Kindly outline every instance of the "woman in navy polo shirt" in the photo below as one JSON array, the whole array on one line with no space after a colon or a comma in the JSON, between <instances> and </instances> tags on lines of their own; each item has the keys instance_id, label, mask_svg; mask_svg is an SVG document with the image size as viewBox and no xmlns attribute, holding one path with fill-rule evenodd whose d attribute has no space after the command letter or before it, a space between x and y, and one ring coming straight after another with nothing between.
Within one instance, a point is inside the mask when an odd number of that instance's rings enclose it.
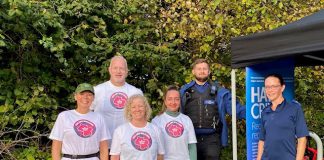
<instances>
[{"instance_id":1,"label":"woman in navy polo shirt","mask_svg":"<svg viewBox=\"0 0 324 160\"><path fill-rule=\"evenodd\" d=\"M271 103L262 111L261 124L261 130L260 137L258 145L258 155L257 160L302 160L303 158L306 146L306 138L309 134L306 124L301 106L298 102L294 101L288 101L283 97L283 93L285 86L282 76L278 74L271 74L265 77L265 91L267 96ZM296 143L296 138L297 140L297 146Z\"/></svg>"}]
</instances>

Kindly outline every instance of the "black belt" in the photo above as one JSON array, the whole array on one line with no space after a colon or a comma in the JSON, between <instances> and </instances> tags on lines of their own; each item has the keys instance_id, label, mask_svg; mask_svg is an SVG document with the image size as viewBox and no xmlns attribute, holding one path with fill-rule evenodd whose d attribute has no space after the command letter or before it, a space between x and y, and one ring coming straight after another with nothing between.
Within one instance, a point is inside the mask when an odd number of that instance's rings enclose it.
<instances>
[{"instance_id":1,"label":"black belt","mask_svg":"<svg viewBox=\"0 0 324 160\"><path fill-rule=\"evenodd\" d=\"M63 154L63 157L73 159L82 159L86 158L99 157L99 152L95 153L86 155L77 155Z\"/></svg>"}]
</instances>

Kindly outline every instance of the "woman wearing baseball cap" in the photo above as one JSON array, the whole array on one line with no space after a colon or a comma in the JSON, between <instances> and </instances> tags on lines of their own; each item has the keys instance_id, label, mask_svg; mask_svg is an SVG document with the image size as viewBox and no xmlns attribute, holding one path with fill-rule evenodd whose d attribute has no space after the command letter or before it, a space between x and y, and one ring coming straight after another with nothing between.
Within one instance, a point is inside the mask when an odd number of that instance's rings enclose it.
<instances>
[{"instance_id":1,"label":"woman wearing baseball cap","mask_svg":"<svg viewBox=\"0 0 324 160\"><path fill-rule=\"evenodd\" d=\"M74 93L74 98L76 102L76 109L61 112L58 116L55 123L50 135L49 138L53 140L52 147L52 159L55 160L81 159L94 160L99 160L99 158L102 160L108 160L108 139L111 139L110 133L106 132L105 124L102 116L97 113L90 111L90 107L94 99L94 91L93 86L87 83L83 83L78 85Z\"/></svg>"}]
</instances>

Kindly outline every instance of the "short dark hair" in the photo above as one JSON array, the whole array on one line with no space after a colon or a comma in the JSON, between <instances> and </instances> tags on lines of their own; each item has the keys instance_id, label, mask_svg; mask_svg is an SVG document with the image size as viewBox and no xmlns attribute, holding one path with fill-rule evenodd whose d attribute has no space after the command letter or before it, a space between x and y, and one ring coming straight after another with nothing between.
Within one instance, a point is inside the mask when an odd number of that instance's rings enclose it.
<instances>
[{"instance_id":1,"label":"short dark hair","mask_svg":"<svg viewBox=\"0 0 324 160\"><path fill-rule=\"evenodd\" d=\"M201 59L196 59L192 65L192 69L198 64L202 63L206 63L208 66L209 68L209 64L207 60L205 59L199 58Z\"/></svg>"},{"instance_id":2,"label":"short dark hair","mask_svg":"<svg viewBox=\"0 0 324 160\"><path fill-rule=\"evenodd\" d=\"M271 74L266 75L264 80L265 80L270 77L273 77L278 78L281 86L284 85L285 85L285 83L282 76L279 74L275 73L271 73Z\"/></svg>"}]
</instances>

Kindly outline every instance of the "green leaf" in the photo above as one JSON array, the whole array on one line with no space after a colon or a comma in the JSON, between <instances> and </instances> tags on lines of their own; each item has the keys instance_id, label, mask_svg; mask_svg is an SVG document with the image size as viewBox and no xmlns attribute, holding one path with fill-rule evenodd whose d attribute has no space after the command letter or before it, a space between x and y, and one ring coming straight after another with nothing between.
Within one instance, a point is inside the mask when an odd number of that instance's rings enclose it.
<instances>
[{"instance_id":1,"label":"green leaf","mask_svg":"<svg viewBox=\"0 0 324 160\"><path fill-rule=\"evenodd\" d=\"M9 108L7 105L1 105L0 108L0 113L3 113L8 112Z\"/></svg>"},{"instance_id":2,"label":"green leaf","mask_svg":"<svg viewBox=\"0 0 324 160\"><path fill-rule=\"evenodd\" d=\"M281 2L279 2L278 6L281 10L283 7L283 3Z\"/></svg>"},{"instance_id":3,"label":"green leaf","mask_svg":"<svg viewBox=\"0 0 324 160\"><path fill-rule=\"evenodd\" d=\"M32 154L28 154L27 156L27 160L35 160L34 156Z\"/></svg>"},{"instance_id":4,"label":"green leaf","mask_svg":"<svg viewBox=\"0 0 324 160\"><path fill-rule=\"evenodd\" d=\"M22 93L21 90L17 89L14 89L14 92L15 96L19 96L23 94Z\"/></svg>"}]
</instances>

